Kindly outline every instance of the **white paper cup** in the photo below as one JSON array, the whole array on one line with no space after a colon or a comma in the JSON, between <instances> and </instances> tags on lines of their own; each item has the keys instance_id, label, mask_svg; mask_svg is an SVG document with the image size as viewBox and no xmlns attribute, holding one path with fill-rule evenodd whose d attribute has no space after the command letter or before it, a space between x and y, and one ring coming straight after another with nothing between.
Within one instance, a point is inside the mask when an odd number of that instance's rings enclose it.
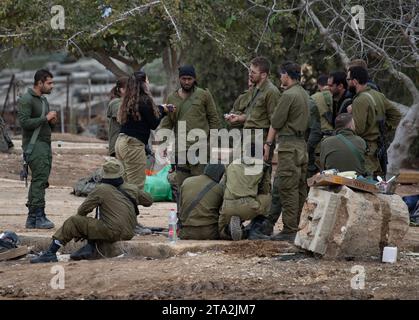
<instances>
[{"instance_id":1,"label":"white paper cup","mask_svg":"<svg viewBox=\"0 0 419 320\"><path fill-rule=\"evenodd\" d=\"M384 247L383 252L382 262L391 263L395 263L397 260L397 247Z\"/></svg>"}]
</instances>

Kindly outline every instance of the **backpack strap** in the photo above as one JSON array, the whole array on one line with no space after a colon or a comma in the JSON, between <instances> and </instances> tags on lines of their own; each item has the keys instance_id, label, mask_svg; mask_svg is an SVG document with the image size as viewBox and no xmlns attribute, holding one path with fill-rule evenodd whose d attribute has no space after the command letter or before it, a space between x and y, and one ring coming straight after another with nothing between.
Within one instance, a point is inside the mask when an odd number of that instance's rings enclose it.
<instances>
[{"instance_id":1,"label":"backpack strap","mask_svg":"<svg viewBox=\"0 0 419 320\"><path fill-rule=\"evenodd\" d=\"M256 90L254 94L253 94L251 99L248 103L245 109L245 112L248 117L250 115L254 105L253 103L259 94L260 93L260 89L258 88L256 88Z\"/></svg>"},{"instance_id":2,"label":"backpack strap","mask_svg":"<svg viewBox=\"0 0 419 320\"><path fill-rule=\"evenodd\" d=\"M368 96L369 98L372 102L374 107L376 107L376 103L375 100L371 94L367 92L362 92L361 94Z\"/></svg>"},{"instance_id":3,"label":"backpack strap","mask_svg":"<svg viewBox=\"0 0 419 320\"><path fill-rule=\"evenodd\" d=\"M365 160L362 156L358 149L354 146L354 144L343 135L341 134L336 135L336 137L340 140L348 147L355 157L359 160L361 164L364 164Z\"/></svg>"},{"instance_id":4,"label":"backpack strap","mask_svg":"<svg viewBox=\"0 0 419 320\"><path fill-rule=\"evenodd\" d=\"M42 125L41 125L37 127L33 133L29 144L27 147L25 152L24 152L26 157L30 157L28 156L32 153L34 146L34 145L38 137ZM42 110L41 117L45 117L46 107L44 100L40 99L42 100Z\"/></svg>"},{"instance_id":5,"label":"backpack strap","mask_svg":"<svg viewBox=\"0 0 419 320\"><path fill-rule=\"evenodd\" d=\"M183 101L182 105L179 109L178 113L177 114L177 121L182 121L185 115L188 114L188 113L195 101L199 96L198 91L201 89L199 88L195 88L195 89L191 95L187 99Z\"/></svg>"}]
</instances>

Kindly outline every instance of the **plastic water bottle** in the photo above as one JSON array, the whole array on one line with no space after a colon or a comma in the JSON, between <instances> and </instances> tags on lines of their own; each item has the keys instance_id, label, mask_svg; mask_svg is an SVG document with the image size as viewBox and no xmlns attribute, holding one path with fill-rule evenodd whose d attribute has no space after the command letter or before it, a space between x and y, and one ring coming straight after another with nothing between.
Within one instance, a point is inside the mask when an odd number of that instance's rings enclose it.
<instances>
[{"instance_id":1,"label":"plastic water bottle","mask_svg":"<svg viewBox=\"0 0 419 320\"><path fill-rule=\"evenodd\" d=\"M176 243L177 239L177 222L178 220L176 211L173 209L172 208L169 214L169 225L168 238L171 244L172 243Z\"/></svg>"}]
</instances>

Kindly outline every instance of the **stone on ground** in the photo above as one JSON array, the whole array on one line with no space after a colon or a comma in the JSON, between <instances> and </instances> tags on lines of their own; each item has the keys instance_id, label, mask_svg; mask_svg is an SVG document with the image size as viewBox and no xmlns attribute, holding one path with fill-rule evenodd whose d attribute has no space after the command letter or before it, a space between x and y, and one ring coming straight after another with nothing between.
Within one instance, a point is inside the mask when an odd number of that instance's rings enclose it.
<instances>
[{"instance_id":1,"label":"stone on ground","mask_svg":"<svg viewBox=\"0 0 419 320\"><path fill-rule=\"evenodd\" d=\"M340 191L336 193L317 187L311 188L301 216L300 229L295 240L295 244L302 248L321 255L325 258L363 258L373 256L380 257L384 246L400 246L404 237L409 229L409 216L407 207L400 196L396 195L373 194L361 192L355 192L344 185Z\"/></svg>"}]
</instances>

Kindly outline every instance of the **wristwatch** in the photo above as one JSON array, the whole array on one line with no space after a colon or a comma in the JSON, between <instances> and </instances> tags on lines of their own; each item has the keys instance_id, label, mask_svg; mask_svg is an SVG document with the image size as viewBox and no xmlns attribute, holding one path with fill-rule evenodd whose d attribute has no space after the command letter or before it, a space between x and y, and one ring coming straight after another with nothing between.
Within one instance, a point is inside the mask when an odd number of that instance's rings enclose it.
<instances>
[{"instance_id":1,"label":"wristwatch","mask_svg":"<svg viewBox=\"0 0 419 320\"><path fill-rule=\"evenodd\" d=\"M266 145L271 146L273 145L273 142L267 142L269 141L265 142Z\"/></svg>"}]
</instances>

